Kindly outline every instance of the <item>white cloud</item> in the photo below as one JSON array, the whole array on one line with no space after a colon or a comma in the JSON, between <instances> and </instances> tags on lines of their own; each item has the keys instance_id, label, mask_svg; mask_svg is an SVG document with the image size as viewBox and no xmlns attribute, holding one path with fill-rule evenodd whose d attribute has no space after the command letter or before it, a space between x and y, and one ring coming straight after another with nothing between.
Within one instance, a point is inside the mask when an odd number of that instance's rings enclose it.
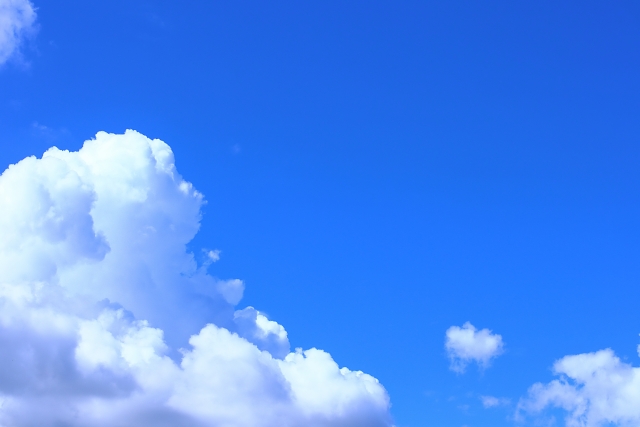
<instances>
[{"instance_id":1,"label":"white cloud","mask_svg":"<svg viewBox=\"0 0 640 427\"><path fill-rule=\"evenodd\" d=\"M505 406L510 404L510 400L506 398L499 398L492 396L480 396L480 399L484 408L491 408L501 406Z\"/></svg>"},{"instance_id":2,"label":"white cloud","mask_svg":"<svg viewBox=\"0 0 640 427\"><path fill-rule=\"evenodd\" d=\"M553 371L559 378L546 384L536 383L530 388L527 398L521 399L518 405L517 418L524 419L527 414L541 414L547 408L560 408L566 412L565 425L569 427L592 427L607 426L634 427L640 425L640 368L623 362L609 348L597 352L566 356L554 363Z\"/></svg>"},{"instance_id":3,"label":"white cloud","mask_svg":"<svg viewBox=\"0 0 640 427\"><path fill-rule=\"evenodd\" d=\"M287 332L283 326L274 321L269 320L265 315L252 307L246 307L246 309L238 310L234 313L234 321L237 329L240 334L259 348L267 351L276 357L282 359L290 352L290 345Z\"/></svg>"},{"instance_id":4,"label":"white cloud","mask_svg":"<svg viewBox=\"0 0 640 427\"><path fill-rule=\"evenodd\" d=\"M467 322L461 327L455 326L450 327L446 332L445 347L451 362L450 368L454 371L459 373L463 373L470 362L476 362L483 369L489 366L491 360L502 353L504 348L502 337L497 334L493 334L489 329L483 329L478 331L471 323Z\"/></svg>"},{"instance_id":5,"label":"white cloud","mask_svg":"<svg viewBox=\"0 0 640 427\"><path fill-rule=\"evenodd\" d=\"M9 58L17 52L25 36L34 31L36 16L35 8L29 0L0 0L0 65L4 64Z\"/></svg>"},{"instance_id":6,"label":"white cloud","mask_svg":"<svg viewBox=\"0 0 640 427\"><path fill-rule=\"evenodd\" d=\"M100 133L76 153L51 148L40 160L32 156L8 168L0 177L0 301L0 425L23 426L129 426L322 427L391 426L387 392L375 378L361 372L340 368L327 352L315 349L290 353L286 329L254 308L235 309L245 287L240 279L219 280L207 274L206 265L199 267L185 247L198 230L203 197L175 171L172 151L163 141L151 140L132 130L122 135Z\"/></svg>"},{"instance_id":7,"label":"white cloud","mask_svg":"<svg viewBox=\"0 0 640 427\"><path fill-rule=\"evenodd\" d=\"M210 263L211 262L214 263L220 260L220 257L221 251L217 249L213 250L211 250L206 252L208 258Z\"/></svg>"}]
</instances>

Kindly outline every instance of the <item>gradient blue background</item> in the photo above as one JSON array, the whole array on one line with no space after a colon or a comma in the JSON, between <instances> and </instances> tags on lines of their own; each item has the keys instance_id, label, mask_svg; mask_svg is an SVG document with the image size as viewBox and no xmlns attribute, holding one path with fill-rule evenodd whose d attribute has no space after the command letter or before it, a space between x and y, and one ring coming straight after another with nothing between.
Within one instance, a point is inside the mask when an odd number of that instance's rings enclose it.
<instances>
[{"instance_id":1,"label":"gradient blue background","mask_svg":"<svg viewBox=\"0 0 640 427\"><path fill-rule=\"evenodd\" d=\"M40 32L23 50L24 63L9 63L0 70L0 159L2 167L52 146L74 150L98 131L123 132L127 127L170 143L176 155L178 170L208 198L201 231L191 246L200 257L202 247L222 249L222 259L210 268L213 275L245 279L248 288L240 306L254 305L285 326L294 347L318 347L329 351L342 366L363 370L379 378L390 392L397 426L510 426L516 400L536 381L550 381L552 362L565 355L611 347L628 362L637 365L640 234L640 148L637 141L640 128L640 4L632 1L609 2L313 1L304 2L115 0L109 1L36 1ZM469 321L503 335L507 351L483 374L473 367L463 376L450 372L443 346L445 329ZM512 406L482 409L480 394L511 398Z\"/></svg>"}]
</instances>

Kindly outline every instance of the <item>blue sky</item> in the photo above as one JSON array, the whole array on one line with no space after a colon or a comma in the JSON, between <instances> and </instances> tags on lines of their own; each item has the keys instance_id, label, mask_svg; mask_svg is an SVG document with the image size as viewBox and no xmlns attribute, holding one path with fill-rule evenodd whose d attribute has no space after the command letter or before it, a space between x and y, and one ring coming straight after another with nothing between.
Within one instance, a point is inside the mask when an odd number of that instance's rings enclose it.
<instances>
[{"instance_id":1,"label":"blue sky","mask_svg":"<svg viewBox=\"0 0 640 427\"><path fill-rule=\"evenodd\" d=\"M213 277L240 277L247 284L240 307L255 306L286 328L292 346L327 350L340 365L370 373L384 385L391 399L391 413L398 427L532 425L539 419L513 420L517 405L535 382L551 382L553 362L566 356L611 348L623 362L637 367L640 234L640 147L638 143L640 95L640 6L634 2L347 2L235 2L138 0L97 2L35 0L37 31L30 32L0 71L0 162L4 167L54 146L76 151L99 131L121 133L130 128L171 145L180 174L206 196L200 231L188 246L200 263L206 262L201 248L221 250L220 260L208 268ZM502 336L505 350L485 367L472 362L463 374L452 371L445 347L445 331L468 322ZM481 395L503 399L497 407L483 408ZM555 416L562 426L564 413L551 411Z\"/></svg>"}]
</instances>

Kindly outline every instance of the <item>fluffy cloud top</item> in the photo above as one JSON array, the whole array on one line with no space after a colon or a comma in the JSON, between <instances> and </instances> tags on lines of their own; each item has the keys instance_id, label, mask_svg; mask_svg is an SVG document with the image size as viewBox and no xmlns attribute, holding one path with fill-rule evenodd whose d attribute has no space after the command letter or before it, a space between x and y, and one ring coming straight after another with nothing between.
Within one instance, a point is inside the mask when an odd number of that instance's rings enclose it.
<instances>
[{"instance_id":1,"label":"fluffy cloud top","mask_svg":"<svg viewBox=\"0 0 640 427\"><path fill-rule=\"evenodd\" d=\"M29 0L0 0L0 65L6 62L12 55L16 53L25 35L34 30L34 26L36 15L35 9Z\"/></svg>"},{"instance_id":2,"label":"fluffy cloud top","mask_svg":"<svg viewBox=\"0 0 640 427\"><path fill-rule=\"evenodd\" d=\"M199 266L185 247L198 230L203 197L175 169L172 150L163 141L150 139L132 130L120 136L101 132L76 153L50 148L41 159L30 157L8 168L0 177L0 393L0 426L175 426L266 427L391 426L386 389L371 375L339 367L327 352L316 349L290 351L286 329L254 308L235 309L245 287L240 279L221 280L207 274L207 268L218 254Z\"/></svg>"},{"instance_id":3,"label":"fluffy cloud top","mask_svg":"<svg viewBox=\"0 0 640 427\"><path fill-rule=\"evenodd\" d=\"M640 369L623 362L609 348L598 352L567 356L554 363L554 373L561 377L547 384L537 383L530 388L528 397L519 401L517 417L523 420L527 414L539 414L548 408L559 408L566 411L565 426L570 427L594 427L615 425L622 427L635 427L640 425Z\"/></svg>"},{"instance_id":4,"label":"fluffy cloud top","mask_svg":"<svg viewBox=\"0 0 640 427\"><path fill-rule=\"evenodd\" d=\"M462 327L454 326L450 327L446 332L445 347L451 362L450 368L454 371L459 373L463 373L470 362L476 362L483 369L489 366L490 360L499 355L503 352L504 345L501 336L497 334L493 334L489 329L483 329L479 331L470 323L466 322Z\"/></svg>"}]
</instances>

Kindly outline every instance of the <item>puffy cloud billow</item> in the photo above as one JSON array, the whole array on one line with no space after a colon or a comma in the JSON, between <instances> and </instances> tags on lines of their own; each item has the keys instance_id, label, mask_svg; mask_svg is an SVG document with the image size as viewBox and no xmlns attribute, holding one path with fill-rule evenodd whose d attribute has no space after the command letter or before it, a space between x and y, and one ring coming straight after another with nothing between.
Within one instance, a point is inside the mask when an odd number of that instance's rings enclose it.
<instances>
[{"instance_id":1,"label":"puffy cloud billow","mask_svg":"<svg viewBox=\"0 0 640 427\"><path fill-rule=\"evenodd\" d=\"M561 409L565 415L565 426L570 427L603 427L607 426L636 427L640 424L640 368L621 361L610 348L591 353L566 356L554 363L553 372L560 377L546 384L536 383L529 390L528 396L519 401L516 418L523 421L530 416L539 417L550 409Z\"/></svg>"},{"instance_id":2,"label":"puffy cloud billow","mask_svg":"<svg viewBox=\"0 0 640 427\"><path fill-rule=\"evenodd\" d=\"M464 373L469 363L476 362L483 369L488 367L492 359L500 355L504 350L504 344L501 336L497 334L493 334L491 330L487 329L477 330L470 322L466 322L462 327L454 326L447 329L445 336L445 347L451 363L449 368L458 373Z\"/></svg>"},{"instance_id":3,"label":"puffy cloud billow","mask_svg":"<svg viewBox=\"0 0 640 427\"><path fill-rule=\"evenodd\" d=\"M101 132L75 153L52 148L40 158L29 157L10 167L0 176L0 385L0 426L185 426L248 427L376 427L391 426L388 393L374 377L338 366L328 353L317 349L290 351L286 329L251 306L236 311L245 286L240 279L221 280L207 274L207 262L199 266L186 247L199 228L203 196L177 173L171 148L162 141L150 139L132 130L120 136Z\"/></svg>"}]
</instances>

